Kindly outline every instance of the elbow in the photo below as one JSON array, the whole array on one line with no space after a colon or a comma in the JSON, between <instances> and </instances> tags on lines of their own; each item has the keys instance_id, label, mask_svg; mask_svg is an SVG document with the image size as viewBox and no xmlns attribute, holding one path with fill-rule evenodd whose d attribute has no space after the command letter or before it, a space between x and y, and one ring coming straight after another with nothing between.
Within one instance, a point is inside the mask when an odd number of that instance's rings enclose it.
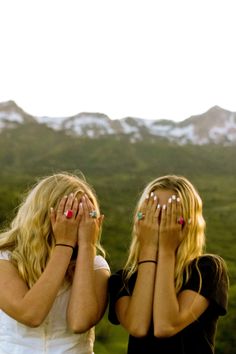
<instances>
[{"instance_id":1,"label":"elbow","mask_svg":"<svg viewBox=\"0 0 236 354\"><path fill-rule=\"evenodd\" d=\"M36 317L36 316L33 317L29 316L31 317L27 316L29 317L24 317L20 322L24 324L24 325L29 327L31 328L35 328L39 327L42 324L44 319Z\"/></svg>"},{"instance_id":2,"label":"elbow","mask_svg":"<svg viewBox=\"0 0 236 354\"><path fill-rule=\"evenodd\" d=\"M149 330L149 326L146 326L142 324L138 326L137 324L133 324L135 325L130 325L126 327L126 329L130 335L137 338L141 338L147 336Z\"/></svg>"},{"instance_id":3,"label":"elbow","mask_svg":"<svg viewBox=\"0 0 236 354\"><path fill-rule=\"evenodd\" d=\"M42 321L31 321L26 324L28 327L35 328L39 327L42 323Z\"/></svg>"},{"instance_id":4,"label":"elbow","mask_svg":"<svg viewBox=\"0 0 236 354\"><path fill-rule=\"evenodd\" d=\"M140 329L136 329L134 330L130 330L129 333L131 336L138 338L142 338L146 336L147 336L147 334L148 332L144 330Z\"/></svg>"},{"instance_id":5,"label":"elbow","mask_svg":"<svg viewBox=\"0 0 236 354\"><path fill-rule=\"evenodd\" d=\"M67 319L68 326L70 330L71 331L76 334L81 334L86 332L94 326L95 326L98 321L97 321L94 319L86 319L81 317L80 319L78 318Z\"/></svg>"},{"instance_id":6,"label":"elbow","mask_svg":"<svg viewBox=\"0 0 236 354\"><path fill-rule=\"evenodd\" d=\"M92 323L71 323L73 324L68 324L70 331L71 331L75 334L82 334L86 332L95 325Z\"/></svg>"},{"instance_id":7,"label":"elbow","mask_svg":"<svg viewBox=\"0 0 236 354\"><path fill-rule=\"evenodd\" d=\"M158 338L166 338L171 337L176 334L175 328L171 326L159 325L154 326L154 336Z\"/></svg>"}]
</instances>

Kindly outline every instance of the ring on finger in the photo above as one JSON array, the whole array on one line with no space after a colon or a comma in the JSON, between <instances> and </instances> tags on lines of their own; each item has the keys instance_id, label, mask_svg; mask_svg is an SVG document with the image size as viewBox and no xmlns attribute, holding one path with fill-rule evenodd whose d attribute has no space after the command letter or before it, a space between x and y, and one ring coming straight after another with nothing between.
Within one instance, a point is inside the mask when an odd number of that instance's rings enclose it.
<instances>
[{"instance_id":1,"label":"ring on finger","mask_svg":"<svg viewBox=\"0 0 236 354\"><path fill-rule=\"evenodd\" d=\"M177 223L181 225L184 225L185 223L184 219L181 215L177 220Z\"/></svg>"},{"instance_id":2,"label":"ring on finger","mask_svg":"<svg viewBox=\"0 0 236 354\"><path fill-rule=\"evenodd\" d=\"M69 219L73 217L73 211L70 209L69 209L65 211L64 214L65 215L67 219Z\"/></svg>"},{"instance_id":3,"label":"ring on finger","mask_svg":"<svg viewBox=\"0 0 236 354\"><path fill-rule=\"evenodd\" d=\"M97 211L95 210L93 210L89 212L89 216L92 218L97 218Z\"/></svg>"},{"instance_id":4,"label":"ring on finger","mask_svg":"<svg viewBox=\"0 0 236 354\"><path fill-rule=\"evenodd\" d=\"M144 219L145 214L143 212L139 211L137 214L137 219L140 220Z\"/></svg>"}]
</instances>

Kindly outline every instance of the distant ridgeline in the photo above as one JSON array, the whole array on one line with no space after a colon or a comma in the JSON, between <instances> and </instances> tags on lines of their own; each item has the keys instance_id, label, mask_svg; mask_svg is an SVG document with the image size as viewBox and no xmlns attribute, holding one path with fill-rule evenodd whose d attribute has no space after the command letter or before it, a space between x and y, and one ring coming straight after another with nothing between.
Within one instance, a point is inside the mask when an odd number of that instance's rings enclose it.
<instances>
[{"instance_id":1,"label":"distant ridgeline","mask_svg":"<svg viewBox=\"0 0 236 354\"><path fill-rule=\"evenodd\" d=\"M214 144L232 145L236 144L236 113L225 110L217 106L213 107L206 112L200 115L196 115L177 123L170 120L151 120L129 117L117 120L113 120L104 114L98 113L80 113L71 117L33 117L25 112L12 101L0 103L0 130L6 128L13 128L20 124L34 123L37 124L43 124L55 130L64 132L70 135L97 138L107 136L111 136L118 138L123 135L127 136L131 142L135 142L148 139L152 140L159 137L164 138L171 142L174 142L181 145L190 143L195 145Z\"/></svg>"}]
</instances>

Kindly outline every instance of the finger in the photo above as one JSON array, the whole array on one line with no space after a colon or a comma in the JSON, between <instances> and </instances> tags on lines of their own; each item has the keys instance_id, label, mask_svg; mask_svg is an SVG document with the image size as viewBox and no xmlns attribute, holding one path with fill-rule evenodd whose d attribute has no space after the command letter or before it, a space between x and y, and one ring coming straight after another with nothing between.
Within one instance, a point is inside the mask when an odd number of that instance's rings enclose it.
<instances>
[{"instance_id":1,"label":"finger","mask_svg":"<svg viewBox=\"0 0 236 354\"><path fill-rule=\"evenodd\" d=\"M89 209L87 201L88 198L85 194L82 198L83 207L84 215L86 218L89 216Z\"/></svg>"},{"instance_id":2,"label":"finger","mask_svg":"<svg viewBox=\"0 0 236 354\"><path fill-rule=\"evenodd\" d=\"M177 219L177 214L176 199L177 199L176 195L172 195L171 200L172 198L172 223L175 223Z\"/></svg>"},{"instance_id":3,"label":"finger","mask_svg":"<svg viewBox=\"0 0 236 354\"><path fill-rule=\"evenodd\" d=\"M55 216L59 215L63 215L64 213L64 211L67 200L67 198L69 197L65 196L60 200L59 205L57 211L57 215Z\"/></svg>"},{"instance_id":4,"label":"finger","mask_svg":"<svg viewBox=\"0 0 236 354\"><path fill-rule=\"evenodd\" d=\"M152 210L153 215L156 211L157 206L158 202L158 198L156 194L153 193L153 198L151 199L153 199L151 208Z\"/></svg>"},{"instance_id":5,"label":"finger","mask_svg":"<svg viewBox=\"0 0 236 354\"><path fill-rule=\"evenodd\" d=\"M157 204L154 216L157 220L159 219L161 211L161 206L157 201Z\"/></svg>"},{"instance_id":6,"label":"finger","mask_svg":"<svg viewBox=\"0 0 236 354\"><path fill-rule=\"evenodd\" d=\"M178 196L177 198L176 213L177 219L176 219L178 223L179 223L181 228L183 228L185 223L185 221L183 219L183 211L182 206L180 200L180 199ZM181 219L181 224L180 222Z\"/></svg>"},{"instance_id":7,"label":"finger","mask_svg":"<svg viewBox=\"0 0 236 354\"><path fill-rule=\"evenodd\" d=\"M100 215L102 216L99 216L98 220L99 228L101 228L103 223L104 217L104 215Z\"/></svg>"},{"instance_id":8,"label":"finger","mask_svg":"<svg viewBox=\"0 0 236 354\"><path fill-rule=\"evenodd\" d=\"M135 222L137 223L137 226L139 224L141 220L146 219L146 214L148 207L150 197L149 194L147 194L140 206L138 210L137 211Z\"/></svg>"},{"instance_id":9,"label":"finger","mask_svg":"<svg viewBox=\"0 0 236 354\"><path fill-rule=\"evenodd\" d=\"M182 215L182 209L180 199L178 196L176 200L177 201L176 208L176 213L177 221Z\"/></svg>"},{"instance_id":10,"label":"finger","mask_svg":"<svg viewBox=\"0 0 236 354\"><path fill-rule=\"evenodd\" d=\"M162 229L162 228L166 227L167 217L167 207L165 204L162 206L161 213L160 228Z\"/></svg>"},{"instance_id":11,"label":"finger","mask_svg":"<svg viewBox=\"0 0 236 354\"><path fill-rule=\"evenodd\" d=\"M94 205L88 196L89 195L85 195L87 203L88 209L90 211L95 209Z\"/></svg>"},{"instance_id":12,"label":"finger","mask_svg":"<svg viewBox=\"0 0 236 354\"><path fill-rule=\"evenodd\" d=\"M148 220L152 221L154 216L156 202L156 197L154 193L155 192L151 192L151 193L147 201L146 212L146 217L144 217Z\"/></svg>"},{"instance_id":13,"label":"finger","mask_svg":"<svg viewBox=\"0 0 236 354\"><path fill-rule=\"evenodd\" d=\"M56 215L55 211L53 207L51 207L50 210L50 218L52 226L55 224L56 220Z\"/></svg>"},{"instance_id":14,"label":"finger","mask_svg":"<svg viewBox=\"0 0 236 354\"><path fill-rule=\"evenodd\" d=\"M160 212L160 204L158 204L158 199L157 195L154 195L153 199L152 212L152 217L153 217L155 222L158 221L159 216Z\"/></svg>"},{"instance_id":15,"label":"finger","mask_svg":"<svg viewBox=\"0 0 236 354\"><path fill-rule=\"evenodd\" d=\"M172 199L170 198L168 199L167 208L167 224L170 225L171 225L172 209Z\"/></svg>"},{"instance_id":16,"label":"finger","mask_svg":"<svg viewBox=\"0 0 236 354\"><path fill-rule=\"evenodd\" d=\"M174 195L173 194L171 198L172 200L172 212L171 223L174 224L176 223L177 219L177 214L176 199L177 197Z\"/></svg>"},{"instance_id":17,"label":"finger","mask_svg":"<svg viewBox=\"0 0 236 354\"><path fill-rule=\"evenodd\" d=\"M67 199L65 206L65 211L68 210L72 210L74 199L74 194L72 193L70 193L69 197Z\"/></svg>"},{"instance_id":18,"label":"finger","mask_svg":"<svg viewBox=\"0 0 236 354\"><path fill-rule=\"evenodd\" d=\"M79 202L77 197L75 197L73 203L73 207L72 207L74 218L76 219L77 214L78 212Z\"/></svg>"},{"instance_id":19,"label":"finger","mask_svg":"<svg viewBox=\"0 0 236 354\"><path fill-rule=\"evenodd\" d=\"M83 210L83 204L81 201L79 204L79 208L77 216L78 219L81 219L83 215L84 211Z\"/></svg>"},{"instance_id":20,"label":"finger","mask_svg":"<svg viewBox=\"0 0 236 354\"><path fill-rule=\"evenodd\" d=\"M145 211L149 202L150 197L149 194L147 195L146 196L142 203L140 207L140 211L143 212Z\"/></svg>"},{"instance_id":21,"label":"finger","mask_svg":"<svg viewBox=\"0 0 236 354\"><path fill-rule=\"evenodd\" d=\"M154 198L155 196L154 192L152 192L150 193L149 202L150 206L152 206L154 202Z\"/></svg>"}]
</instances>

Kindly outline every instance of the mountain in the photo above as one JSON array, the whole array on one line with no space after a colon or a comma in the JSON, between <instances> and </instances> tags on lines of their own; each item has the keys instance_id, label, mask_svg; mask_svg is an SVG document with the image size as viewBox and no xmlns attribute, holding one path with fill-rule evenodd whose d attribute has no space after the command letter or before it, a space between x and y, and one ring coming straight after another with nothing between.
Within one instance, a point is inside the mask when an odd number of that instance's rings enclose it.
<instances>
[{"instance_id":1,"label":"mountain","mask_svg":"<svg viewBox=\"0 0 236 354\"><path fill-rule=\"evenodd\" d=\"M13 101L6 101L8 102L4 102L0 103L0 130L5 128L14 127L18 125L18 124L22 124L32 122L37 122L37 120L32 116L27 113L22 109Z\"/></svg>"},{"instance_id":2,"label":"mountain","mask_svg":"<svg viewBox=\"0 0 236 354\"><path fill-rule=\"evenodd\" d=\"M155 140L158 136L181 145L187 144L202 145L209 144L236 145L236 113L221 108L217 106L212 107L206 112L200 115L193 116L180 122L176 122L169 120L151 120L139 118L129 117L117 120L113 120L104 114L98 113L88 113L84 112L70 117L33 117L19 107L12 101L0 103L0 130L7 128L13 128L21 124L33 123L36 124L43 124L55 130L64 132L68 135L89 137L90 138L98 138L102 136L113 136L117 138L121 135L127 135L132 143L146 139Z\"/></svg>"}]
</instances>

